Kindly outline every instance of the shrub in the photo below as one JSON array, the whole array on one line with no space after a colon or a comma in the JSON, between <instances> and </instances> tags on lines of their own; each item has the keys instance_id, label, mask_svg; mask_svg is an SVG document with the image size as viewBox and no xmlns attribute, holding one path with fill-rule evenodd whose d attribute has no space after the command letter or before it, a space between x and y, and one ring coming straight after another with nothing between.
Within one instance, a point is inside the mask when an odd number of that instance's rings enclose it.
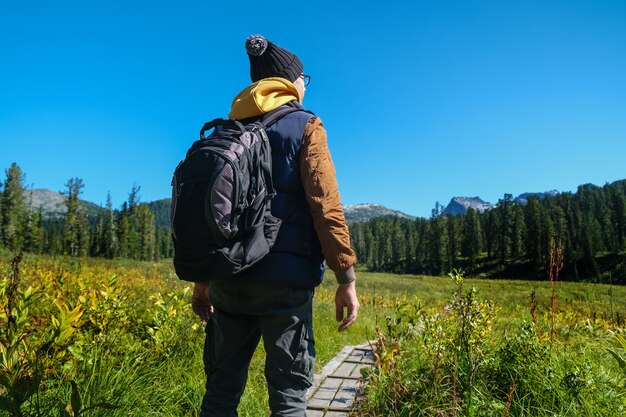
<instances>
[{"instance_id":1,"label":"shrub","mask_svg":"<svg viewBox=\"0 0 626 417\"><path fill-rule=\"evenodd\" d=\"M492 325L497 312L492 301L481 300L475 287L464 289L462 277L456 272L450 275L457 286L449 303L442 309L427 310L418 301L397 306L395 316L386 317L386 329L378 329L377 365L365 374L364 397L357 402L357 414L365 416L481 416L586 416L621 415L626 408L626 398L617 384L615 376L606 368L603 357L592 354L583 354L560 342L539 337L536 324L523 321L508 328L504 334L497 334Z\"/></svg>"}]
</instances>

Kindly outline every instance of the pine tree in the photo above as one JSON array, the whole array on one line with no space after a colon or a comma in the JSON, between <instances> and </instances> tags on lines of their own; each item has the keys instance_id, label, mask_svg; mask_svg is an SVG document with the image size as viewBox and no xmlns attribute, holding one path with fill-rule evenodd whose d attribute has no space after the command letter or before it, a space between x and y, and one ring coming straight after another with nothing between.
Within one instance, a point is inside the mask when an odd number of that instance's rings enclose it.
<instances>
[{"instance_id":1,"label":"pine tree","mask_svg":"<svg viewBox=\"0 0 626 417\"><path fill-rule=\"evenodd\" d=\"M445 208L444 207L439 201L437 201L435 202L435 206L431 211L431 219L433 219L442 215Z\"/></svg>"},{"instance_id":2,"label":"pine tree","mask_svg":"<svg viewBox=\"0 0 626 417\"><path fill-rule=\"evenodd\" d=\"M615 246L615 232L610 209L609 210L610 203L610 199L607 195L607 190L606 187L602 189L599 189L596 194L595 205L595 217L600 225L601 237L601 241L597 251L609 251L613 252L617 249Z\"/></svg>"},{"instance_id":3,"label":"pine tree","mask_svg":"<svg viewBox=\"0 0 626 417\"><path fill-rule=\"evenodd\" d=\"M146 261L154 259L155 239L155 235L154 214L150 209L147 204L140 204L137 209L137 218L139 242L139 259Z\"/></svg>"},{"instance_id":4,"label":"pine tree","mask_svg":"<svg viewBox=\"0 0 626 417\"><path fill-rule=\"evenodd\" d=\"M361 222L356 223L349 225L351 245L355 252L357 259L365 260L366 254L366 249L365 234L366 224Z\"/></svg>"},{"instance_id":5,"label":"pine tree","mask_svg":"<svg viewBox=\"0 0 626 417\"><path fill-rule=\"evenodd\" d=\"M496 213L493 209L485 212L482 216L483 221L484 245L487 252L487 256L490 260L494 258L495 251L496 245L497 247L496 241L498 233Z\"/></svg>"},{"instance_id":6,"label":"pine tree","mask_svg":"<svg viewBox=\"0 0 626 417\"><path fill-rule=\"evenodd\" d=\"M401 264L406 261L406 249L405 234L402 229L399 218L394 217L389 224L390 231L389 231L391 243L391 262L394 272L401 272Z\"/></svg>"},{"instance_id":7,"label":"pine tree","mask_svg":"<svg viewBox=\"0 0 626 417\"><path fill-rule=\"evenodd\" d=\"M524 210L519 204L513 204L511 216L512 216L511 235L510 242L511 240L511 257L515 260L523 256L525 252L524 241L526 225L525 227Z\"/></svg>"},{"instance_id":8,"label":"pine tree","mask_svg":"<svg viewBox=\"0 0 626 417\"><path fill-rule=\"evenodd\" d=\"M448 214L446 221L448 240L447 255L449 267L453 268L457 267L458 257L461 251L461 237L459 221L462 219Z\"/></svg>"},{"instance_id":9,"label":"pine tree","mask_svg":"<svg viewBox=\"0 0 626 417\"><path fill-rule=\"evenodd\" d=\"M363 263L367 265L370 270L375 270L375 266L374 264L376 260L377 246L376 238L373 234L370 221L368 222L365 228L364 236L366 245L365 256L361 261Z\"/></svg>"},{"instance_id":10,"label":"pine tree","mask_svg":"<svg viewBox=\"0 0 626 417\"><path fill-rule=\"evenodd\" d=\"M118 256L122 258L130 258L129 241L129 216L128 211L127 202L124 202L120 211L117 217L117 224L116 228L117 230L118 252Z\"/></svg>"},{"instance_id":11,"label":"pine tree","mask_svg":"<svg viewBox=\"0 0 626 417\"><path fill-rule=\"evenodd\" d=\"M429 221L423 218L419 218L415 220L416 224L415 226L417 238L416 236L415 259L415 273L425 273L427 264L428 254Z\"/></svg>"},{"instance_id":12,"label":"pine tree","mask_svg":"<svg viewBox=\"0 0 626 417\"><path fill-rule=\"evenodd\" d=\"M446 218L439 216L430 220L429 236L428 241L428 252L429 254L427 264L429 273L438 275L442 275L450 269L448 254L448 236L446 222Z\"/></svg>"},{"instance_id":13,"label":"pine tree","mask_svg":"<svg viewBox=\"0 0 626 417\"><path fill-rule=\"evenodd\" d=\"M141 227L140 223L141 221L138 215L138 208L140 199L139 195L140 187L134 184L129 194L127 208L128 209L123 212L127 219L126 241L128 254L126 255L130 258L135 259L141 259L142 253L140 229Z\"/></svg>"},{"instance_id":14,"label":"pine tree","mask_svg":"<svg viewBox=\"0 0 626 417\"><path fill-rule=\"evenodd\" d=\"M480 225L479 217L474 209L470 207L463 218L462 243L461 241L462 255L468 258L469 264L472 270L475 266L478 258L482 249L482 235Z\"/></svg>"},{"instance_id":15,"label":"pine tree","mask_svg":"<svg viewBox=\"0 0 626 417\"><path fill-rule=\"evenodd\" d=\"M405 273L410 268L411 268L415 261L414 255L417 238L417 234L415 222L409 221L404 221L405 237L405 246L406 262Z\"/></svg>"},{"instance_id":16,"label":"pine tree","mask_svg":"<svg viewBox=\"0 0 626 417\"><path fill-rule=\"evenodd\" d=\"M563 251L564 257L564 262L568 262L571 260L567 258L566 259L565 254L569 254L571 251L570 247L571 247L567 222L567 219L563 208L558 205L551 207L552 215L552 219L554 227L554 236L559 243Z\"/></svg>"},{"instance_id":17,"label":"pine tree","mask_svg":"<svg viewBox=\"0 0 626 417\"><path fill-rule=\"evenodd\" d=\"M616 254L625 249L626 243L626 196L623 189L617 184L613 184L610 191L611 219L614 232L614 250Z\"/></svg>"},{"instance_id":18,"label":"pine tree","mask_svg":"<svg viewBox=\"0 0 626 417\"><path fill-rule=\"evenodd\" d=\"M111 259L115 257L118 250L118 245L116 228L115 215L112 205L110 192L107 192L106 207L105 205L106 210L104 217L103 229L101 241L103 246L102 251L103 256L109 259Z\"/></svg>"},{"instance_id":19,"label":"pine tree","mask_svg":"<svg viewBox=\"0 0 626 417\"><path fill-rule=\"evenodd\" d=\"M66 184L66 205L67 211L65 217L65 223L63 229L63 237L64 251L67 255L74 256L85 256L89 248L89 229L84 212L79 197L84 186L82 179L78 178L70 178Z\"/></svg>"},{"instance_id":20,"label":"pine tree","mask_svg":"<svg viewBox=\"0 0 626 417\"><path fill-rule=\"evenodd\" d=\"M500 264L504 265L507 261L511 253L511 241L512 219L511 210L513 203L511 194L504 194L504 198L499 200L497 208L495 209L498 217L497 227L498 229L498 234L497 245L498 257Z\"/></svg>"},{"instance_id":21,"label":"pine tree","mask_svg":"<svg viewBox=\"0 0 626 417\"><path fill-rule=\"evenodd\" d=\"M44 249L44 245L45 231L43 225L43 216L42 209L35 210L31 208L28 211L26 234L26 239L24 249L32 253L42 253Z\"/></svg>"},{"instance_id":22,"label":"pine tree","mask_svg":"<svg viewBox=\"0 0 626 417\"><path fill-rule=\"evenodd\" d=\"M374 237L371 241L368 251L368 269L372 271L379 271L381 266L379 262L379 241L378 237ZM369 233L372 233L371 229Z\"/></svg>"},{"instance_id":23,"label":"pine tree","mask_svg":"<svg viewBox=\"0 0 626 417\"><path fill-rule=\"evenodd\" d=\"M535 197L530 197L525 207L526 241L526 250L527 256L533 263L536 267L542 265L542 237L541 222L543 209L539 200Z\"/></svg>"},{"instance_id":24,"label":"pine tree","mask_svg":"<svg viewBox=\"0 0 626 417\"><path fill-rule=\"evenodd\" d=\"M378 263L381 270L385 271L388 269L390 262L392 258L392 237L390 232L390 228L388 224L385 220L381 218L377 223L379 232L378 236L380 236L379 251L379 258Z\"/></svg>"},{"instance_id":25,"label":"pine tree","mask_svg":"<svg viewBox=\"0 0 626 417\"><path fill-rule=\"evenodd\" d=\"M91 242L90 256L96 257L100 257L104 255L104 245L103 241L104 229L104 217L101 209L96 216L95 226L90 229L90 244Z\"/></svg>"},{"instance_id":26,"label":"pine tree","mask_svg":"<svg viewBox=\"0 0 626 417\"><path fill-rule=\"evenodd\" d=\"M372 248L373 253L372 251L371 269L375 271L381 271L384 263L383 248L382 250L380 246L384 246L384 242L385 236L383 236L383 231L379 223L378 219L373 219L370 224L371 230L374 237Z\"/></svg>"},{"instance_id":27,"label":"pine tree","mask_svg":"<svg viewBox=\"0 0 626 417\"><path fill-rule=\"evenodd\" d=\"M570 193L562 193L557 197L558 205L562 208L565 217L566 233L567 239L563 241L563 254L564 264L571 273L573 279L577 279L576 272L577 270L575 266L576 258L576 239L578 231L578 226L576 212L576 206L573 201L572 194Z\"/></svg>"},{"instance_id":28,"label":"pine tree","mask_svg":"<svg viewBox=\"0 0 626 417\"><path fill-rule=\"evenodd\" d=\"M581 229L579 235L579 246L582 251L582 256L579 262L579 270L586 275L597 276L597 265L595 260L596 246L595 246L598 239L599 230L596 229L599 228L596 220L592 218L591 213L582 213Z\"/></svg>"},{"instance_id":29,"label":"pine tree","mask_svg":"<svg viewBox=\"0 0 626 417\"><path fill-rule=\"evenodd\" d=\"M27 213L25 201L24 185L25 177L18 165L12 162L11 168L5 169L6 178L3 189L0 209L2 221L0 228L4 246L11 250L18 250L22 249L26 217Z\"/></svg>"},{"instance_id":30,"label":"pine tree","mask_svg":"<svg viewBox=\"0 0 626 417\"><path fill-rule=\"evenodd\" d=\"M551 245L555 235L554 227L554 223L548 210L544 207L541 213L540 238L540 250L541 252L540 265L547 266L549 262L550 256L550 251Z\"/></svg>"}]
</instances>

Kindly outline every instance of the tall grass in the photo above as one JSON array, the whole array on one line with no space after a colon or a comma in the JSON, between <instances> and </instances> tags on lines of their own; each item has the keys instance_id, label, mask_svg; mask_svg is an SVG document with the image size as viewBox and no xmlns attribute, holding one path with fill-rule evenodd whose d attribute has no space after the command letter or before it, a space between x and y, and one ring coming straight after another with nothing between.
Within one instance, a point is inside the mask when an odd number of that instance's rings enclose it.
<instances>
[{"instance_id":1,"label":"tall grass","mask_svg":"<svg viewBox=\"0 0 626 417\"><path fill-rule=\"evenodd\" d=\"M379 338L386 349L378 352L385 364L373 371L361 413L368 415L444 415L459 415L470 400L475 414L488 406L513 415L541 404L549 411L546 398L580 398L577 409L586 406L591 416L600 391L621 401L618 379L625 378L609 348L622 358L626 357L610 332L623 335L623 319L626 315L626 288L558 282L559 305L555 320L559 333L554 345L544 339L550 332L550 283L463 279L462 288L449 278L360 273L357 287L362 308L356 324L348 332L338 333L333 309L334 279L330 274L315 292L314 317L318 370L344 346ZM151 263L62 258L26 255L14 268L12 256L0 254L0 350L0 416L196 416L204 390L204 374L202 362L203 325L190 309L190 285L176 279L169 262ZM269 414L263 372L264 353L261 345L253 357L249 380L239 410L241 416L255 417ZM555 392L548 383L531 398L526 387L533 386L531 376L549 372L564 385ZM535 290L537 324L532 324L529 311L530 293ZM533 351L548 359L528 363ZM475 326L477 314L484 314L485 325ZM415 411L416 403L431 413ZM470 298L466 297L472 286L477 289ZM409 398L405 412L399 405ZM482 387L496 387L490 392ZM525 380L517 373L529 375Z\"/></svg>"},{"instance_id":2,"label":"tall grass","mask_svg":"<svg viewBox=\"0 0 626 417\"><path fill-rule=\"evenodd\" d=\"M550 330L548 339L539 332L543 321L536 317L536 298L532 295L528 300L531 307L528 317L506 317L495 303L485 298L475 286L467 288L458 274L451 274L455 288L444 307L424 308L425 303L417 301L398 308L394 316L387 318L387 327L379 330L380 347L377 367L367 373L365 395L358 405L358 416L596 416L623 415L626 410L626 393L616 364L602 347L606 345L611 332L624 332L623 328L609 320L600 320L599 315L611 319L606 311L596 311L583 322L571 321L570 311L560 313L553 310L556 278L551 284L549 308L543 322ZM390 365L384 351L387 346L398 346ZM509 321L507 326L494 326L497 315L504 315ZM561 338L556 337L555 327L562 329Z\"/></svg>"}]
</instances>

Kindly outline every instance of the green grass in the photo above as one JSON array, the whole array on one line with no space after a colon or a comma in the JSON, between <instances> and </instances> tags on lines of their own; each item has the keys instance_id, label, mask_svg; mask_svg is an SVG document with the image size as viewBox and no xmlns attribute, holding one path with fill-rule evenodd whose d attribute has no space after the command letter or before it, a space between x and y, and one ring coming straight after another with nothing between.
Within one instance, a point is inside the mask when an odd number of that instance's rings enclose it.
<instances>
[{"instance_id":1,"label":"green grass","mask_svg":"<svg viewBox=\"0 0 626 417\"><path fill-rule=\"evenodd\" d=\"M204 373L201 360L204 335L202 325L190 310L190 293L182 292L189 284L177 280L168 262L150 263L27 256L22 265L22 281L18 290L23 292L30 284L36 292L26 311L17 309L14 313L25 318L24 331L33 348L15 347L23 356L48 343L48 355L36 365L21 364L26 373L43 372L43 379L38 391L23 405L24 415L60 415L70 401L72 392L70 382L75 380L85 406L106 403L116 405L115 409L95 408L84 416L196 416L204 389ZM314 307L314 323L318 370L345 345L362 343L379 337L387 331L387 317L394 318L408 306L419 304L426 317L445 316L456 286L449 278L369 273L359 270L357 289L362 307L356 324L346 332L339 334L334 316L334 277L329 273L316 292ZM558 341L554 348L568 353L546 363L559 365L563 375L581 365L579 361L569 365L567 360L590 356L593 376L602 371L615 381L621 373L618 364L605 349L611 345L611 331L623 332L626 313L626 287L559 282L556 289ZM486 346L494 352L506 344L507 338L517 337L524 322L531 323L530 293L536 291L539 334L549 335L550 282L466 279L464 285L478 287L477 300L490 299L495 302L495 313ZM239 409L241 417L268 415L266 387L263 375L263 350L260 346L252 361L249 380ZM425 377L425 360L410 355L424 351L418 338L404 337L395 366L407 375L418 380ZM61 344L50 327L51 318L60 314L54 303L63 303L72 308L79 307L83 314L75 332L68 342ZM372 407L362 415L423 415L419 414L396 414L384 407L386 397L376 398L377 380L388 393L392 380L372 378L367 400ZM6 254L0 257L3 282L10 276ZM430 405L444 403L447 397L429 395ZM0 388L2 396L10 395L10 389ZM593 404L587 404L588 415L593 415ZM8 317L0 315L3 330ZM570 375L571 383L575 386L578 380ZM485 394L481 400L495 402ZM6 306L6 293L3 297L2 311ZM15 367L2 372L17 372ZM6 333L0 333L6 345Z\"/></svg>"},{"instance_id":2,"label":"green grass","mask_svg":"<svg viewBox=\"0 0 626 417\"><path fill-rule=\"evenodd\" d=\"M379 336L388 348L383 354L396 347L398 351L369 375L369 383L358 413L364 416L495 416L512 415L551 416L555 415L578 416L622 415L626 409L626 392L624 388L624 374L608 351L612 343L612 332L623 333L626 308L626 288L602 285L556 282L557 309L554 340L550 339L551 321L550 282L464 279L461 292L450 279L426 277L395 277L393 281L397 281L411 294L409 287L413 282L415 299L396 309L389 326L384 326ZM386 294L384 277L364 277L369 285ZM533 323L530 307L530 295L534 289L536 294L537 327ZM421 305L419 312L409 307ZM468 290L472 286L479 290L475 293ZM485 300L494 301L494 309Z\"/></svg>"}]
</instances>

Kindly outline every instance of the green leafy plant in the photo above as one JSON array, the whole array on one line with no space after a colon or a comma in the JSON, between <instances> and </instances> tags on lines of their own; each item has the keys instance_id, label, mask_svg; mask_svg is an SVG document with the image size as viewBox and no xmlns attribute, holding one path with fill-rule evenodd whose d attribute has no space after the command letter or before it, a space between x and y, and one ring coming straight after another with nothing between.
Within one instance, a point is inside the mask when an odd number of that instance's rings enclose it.
<instances>
[{"instance_id":1,"label":"green leafy plant","mask_svg":"<svg viewBox=\"0 0 626 417\"><path fill-rule=\"evenodd\" d=\"M28 320L29 310L32 304L34 293L31 287L20 293L19 288L21 279L20 272L20 264L23 258L21 252L11 260L11 269L6 280L0 282L0 299L2 304L0 336L0 386L1 390L0 401L0 409L9 412L11 416L23 416L22 407L38 390L41 380L41 373L38 368L39 360L38 341L31 338L32 330L28 329Z\"/></svg>"},{"instance_id":2,"label":"green leafy plant","mask_svg":"<svg viewBox=\"0 0 626 417\"><path fill-rule=\"evenodd\" d=\"M449 275L457 287L453 296L450 308L454 315L455 323L455 333L450 340L450 348L454 352L455 392L459 381L468 410L472 410L473 393L479 368L486 360L485 354L488 348L489 341L488 337L491 332L494 315L494 304L490 301L481 301L478 297L478 291L475 286L471 286L469 290L464 290L462 273L455 270Z\"/></svg>"}]
</instances>

